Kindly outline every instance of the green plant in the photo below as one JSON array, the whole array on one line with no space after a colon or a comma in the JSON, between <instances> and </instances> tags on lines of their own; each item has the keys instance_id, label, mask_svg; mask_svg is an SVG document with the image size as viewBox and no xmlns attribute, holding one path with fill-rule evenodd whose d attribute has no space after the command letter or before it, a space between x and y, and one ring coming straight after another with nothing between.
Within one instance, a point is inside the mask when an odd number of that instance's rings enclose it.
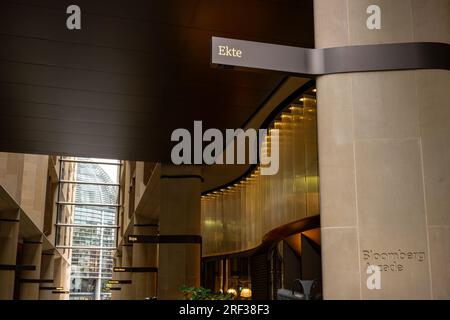
<instances>
[{"instance_id":1,"label":"green plant","mask_svg":"<svg viewBox=\"0 0 450 320\"><path fill-rule=\"evenodd\" d=\"M228 294L216 293L212 292L210 289L206 289L202 287L196 288L198 287L192 287L182 286L180 290L183 294L185 300L232 300L233 296Z\"/></svg>"}]
</instances>

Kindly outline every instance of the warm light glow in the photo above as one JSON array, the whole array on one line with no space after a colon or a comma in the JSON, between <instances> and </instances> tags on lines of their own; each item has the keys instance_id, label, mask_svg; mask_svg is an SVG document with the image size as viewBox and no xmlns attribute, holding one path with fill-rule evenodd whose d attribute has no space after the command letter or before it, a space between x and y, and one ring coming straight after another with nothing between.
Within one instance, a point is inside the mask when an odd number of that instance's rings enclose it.
<instances>
[{"instance_id":1,"label":"warm light glow","mask_svg":"<svg viewBox=\"0 0 450 320\"><path fill-rule=\"evenodd\" d=\"M234 295L232 296L237 296L237 292L236 289L232 288L230 288L227 290L227 294Z\"/></svg>"},{"instance_id":2,"label":"warm light glow","mask_svg":"<svg viewBox=\"0 0 450 320\"><path fill-rule=\"evenodd\" d=\"M312 92L314 87L308 90L308 94L298 96L270 123L266 126L268 133L262 140L260 146L260 156L271 155L273 146L280 146L279 154L280 164L279 173L271 176L262 176L259 168L268 166L262 163L247 176L243 177L227 192L218 194L210 201L202 201L201 205L202 221L217 221L216 224L202 224L203 228L204 243L203 252L213 255L250 249L259 244L264 235L277 227L306 216L316 214L319 210L319 181L317 164L311 165L304 161L298 161L310 154L314 157L318 154L315 148L311 149L309 138L315 139L317 134L315 126L311 126L309 121L315 121L318 110ZM244 300L252 296L250 284L240 282L241 286L233 284L228 293ZM292 209L292 202L282 199L306 199L296 204Z\"/></svg>"},{"instance_id":3,"label":"warm light glow","mask_svg":"<svg viewBox=\"0 0 450 320\"><path fill-rule=\"evenodd\" d=\"M312 90L315 94L317 91L317 89L316 88Z\"/></svg>"},{"instance_id":4,"label":"warm light glow","mask_svg":"<svg viewBox=\"0 0 450 320\"><path fill-rule=\"evenodd\" d=\"M278 133L278 131L274 131L277 129L270 129L269 131L270 135L274 135Z\"/></svg>"},{"instance_id":5,"label":"warm light glow","mask_svg":"<svg viewBox=\"0 0 450 320\"><path fill-rule=\"evenodd\" d=\"M297 106L292 106L288 109L292 112L293 111L297 112L301 112L302 108L303 107Z\"/></svg>"},{"instance_id":6,"label":"warm light glow","mask_svg":"<svg viewBox=\"0 0 450 320\"><path fill-rule=\"evenodd\" d=\"M243 298L250 298L252 297L252 293L251 289L247 288L243 288L240 293L240 296Z\"/></svg>"}]
</instances>

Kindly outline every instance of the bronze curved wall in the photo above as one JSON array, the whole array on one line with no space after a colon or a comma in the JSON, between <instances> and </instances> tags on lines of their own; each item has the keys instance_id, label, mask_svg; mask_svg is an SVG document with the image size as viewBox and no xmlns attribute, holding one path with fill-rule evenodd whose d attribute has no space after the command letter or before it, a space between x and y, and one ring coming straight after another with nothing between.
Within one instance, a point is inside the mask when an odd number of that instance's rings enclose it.
<instances>
[{"instance_id":1,"label":"bronze curved wall","mask_svg":"<svg viewBox=\"0 0 450 320\"><path fill-rule=\"evenodd\" d=\"M258 166L253 172L238 183L223 189L202 196L202 221L203 255L205 256L245 250L253 248L260 244L264 234L277 227L319 213L319 189L317 143L317 127L315 90L311 88L306 92L295 98L269 127L279 129L280 168L277 174L272 176L261 176ZM263 150L271 143L271 138L275 133L270 129L268 137L262 146Z\"/></svg>"}]
</instances>

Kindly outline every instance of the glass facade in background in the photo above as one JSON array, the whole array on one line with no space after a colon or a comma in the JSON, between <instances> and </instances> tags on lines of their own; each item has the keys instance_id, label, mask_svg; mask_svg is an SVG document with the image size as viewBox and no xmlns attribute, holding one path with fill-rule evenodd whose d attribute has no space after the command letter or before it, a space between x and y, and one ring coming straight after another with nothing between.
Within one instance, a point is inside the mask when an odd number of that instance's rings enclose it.
<instances>
[{"instance_id":1,"label":"glass facade in background","mask_svg":"<svg viewBox=\"0 0 450 320\"><path fill-rule=\"evenodd\" d=\"M318 162L316 90L311 88L292 101L269 127L269 132L262 144L262 152L270 152L270 148L275 131L270 129L278 129L279 139L280 164L279 171L276 175L266 176L261 175L258 167L249 175L238 183L228 187L203 196L201 202L203 249L204 255L220 254L246 250L258 246L262 241L264 235L276 227L310 216L319 214L319 185Z\"/></svg>"},{"instance_id":2,"label":"glass facade in background","mask_svg":"<svg viewBox=\"0 0 450 320\"><path fill-rule=\"evenodd\" d=\"M73 207L73 223L68 225L63 224L58 228L71 230L72 238L70 250L72 251L71 259L70 300L101 300L110 299L111 294L108 289L108 280L112 280L113 258L113 253L116 247L117 235L117 217L119 198L119 168L120 162L113 160L106 160L77 158L75 180L71 181L60 181L60 189L66 185L74 185L74 201L62 203L60 207Z\"/></svg>"}]
</instances>

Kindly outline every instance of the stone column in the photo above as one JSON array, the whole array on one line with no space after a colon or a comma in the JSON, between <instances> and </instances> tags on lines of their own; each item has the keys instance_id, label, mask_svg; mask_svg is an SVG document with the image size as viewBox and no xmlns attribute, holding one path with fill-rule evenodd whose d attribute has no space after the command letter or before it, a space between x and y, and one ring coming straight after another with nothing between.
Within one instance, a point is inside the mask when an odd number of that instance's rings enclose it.
<instances>
[{"instance_id":1,"label":"stone column","mask_svg":"<svg viewBox=\"0 0 450 320\"><path fill-rule=\"evenodd\" d=\"M135 300L142 300L148 297L149 298L155 297L157 293L156 290L157 274L153 272L134 272L131 279L135 293ZM148 244L134 243L132 248L133 252L132 259L132 267L158 267L157 258L157 244ZM135 235L146 235L155 236L158 232L158 227L155 225L139 217L135 217L134 232Z\"/></svg>"},{"instance_id":2,"label":"stone column","mask_svg":"<svg viewBox=\"0 0 450 320\"><path fill-rule=\"evenodd\" d=\"M63 269L63 258L58 256L54 258L54 283L56 287L64 287L63 274L62 267ZM52 299L57 300L64 300L64 298L62 294L53 294L54 298ZM63 288L66 289L68 288Z\"/></svg>"},{"instance_id":3,"label":"stone column","mask_svg":"<svg viewBox=\"0 0 450 320\"><path fill-rule=\"evenodd\" d=\"M450 72L439 70L420 70L416 71L402 71L372 72L322 76L317 79L318 99L318 126L321 206L323 285L325 299L414 299L450 298L450 280L448 270L450 263L450 92ZM450 43L450 2L446 0L315 0L314 4L316 48L384 43L432 41ZM381 10L381 30L369 30L366 25L368 5L378 5ZM381 289L369 290L367 269L368 265L381 265Z\"/></svg>"},{"instance_id":4,"label":"stone column","mask_svg":"<svg viewBox=\"0 0 450 320\"><path fill-rule=\"evenodd\" d=\"M121 258L122 267L131 267L132 265L133 253L133 246L131 245L123 245L122 248L122 260ZM124 300L132 300L136 298L134 296L135 292L134 283L130 284L124 285L122 285L121 295L121 299ZM121 275L121 279L127 280L128 279L132 279L132 273L128 272L122 272Z\"/></svg>"},{"instance_id":5,"label":"stone column","mask_svg":"<svg viewBox=\"0 0 450 320\"><path fill-rule=\"evenodd\" d=\"M54 253L52 252L43 252L41 259L41 269L40 278L46 280L54 280ZM39 300L54 300L54 294L52 294L52 290L39 290ZM40 285L43 287L55 287L54 281L51 283L46 283Z\"/></svg>"},{"instance_id":6,"label":"stone column","mask_svg":"<svg viewBox=\"0 0 450 320\"><path fill-rule=\"evenodd\" d=\"M70 279L69 268L68 264L64 258L60 256L54 258L54 285L68 291L70 290ZM53 294L55 300L69 300L69 294L65 293L59 293L57 294Z\"/></svg>"},{"instance_id":7,"label":"stone column","mask_svg":"<svg viewBox=\"0 0 450 320\"><path fill-rule=\"evenodd\" d=\"M19 214L18 210L13 212L0 212L0 265L16 265L17 247L19 228ZM0 270L0 300L12 300L14 295L15 271L13 270Z\"/></svg>"},{"instance_id":8,"label":"stone column","mask_svg":"<svg viewBox=\"0 0 450 320\"><path fill-rule=\"evenodd\" d=\"M193 166L168 166L162 165L161 186L160 229L160 235L201 235L201 214L200 210L201 190L201 169ZM200 282L201 248L199 244L187 244L176 243L172 244L159 244L158 296L158 299L177 299L183 296L179 288L184 285L198 287Z\"/></svg>"},{"instance_id":9,"label":"stone column","mask_svg":"<svg viewBox=\"0 0 450 320\"><path fill-rule=\"evenodd\" d=\"M111 300L121 300L121 291L123 290L123 286L125 285L111 285L114 287L120 287L121 289L120 291L116 291L116 290L111 291ZM121 256L117 255L118 256L114 257L114 267L120 267L122 266L121 261ZM122 280L121 272L114 272L113 270L112 275L112 279L115 280Z\"/></svg>"},{"instance_id":10,"label":"stone column","mask_svg":"<svg viewBox=\"0 0 450 320\"><path fill-rule=\"evenodd\" d=\"M41 276L41 269L42 247L42 237L39 237L35 239L28 239L24 240L22 247L22 264L35 266L35 270L31 271L21 271L20 276L20 300L39 300L39 291L40 283L36 283L26 282L26 280L39 280Z\"/></svg>"}]
</instances>

